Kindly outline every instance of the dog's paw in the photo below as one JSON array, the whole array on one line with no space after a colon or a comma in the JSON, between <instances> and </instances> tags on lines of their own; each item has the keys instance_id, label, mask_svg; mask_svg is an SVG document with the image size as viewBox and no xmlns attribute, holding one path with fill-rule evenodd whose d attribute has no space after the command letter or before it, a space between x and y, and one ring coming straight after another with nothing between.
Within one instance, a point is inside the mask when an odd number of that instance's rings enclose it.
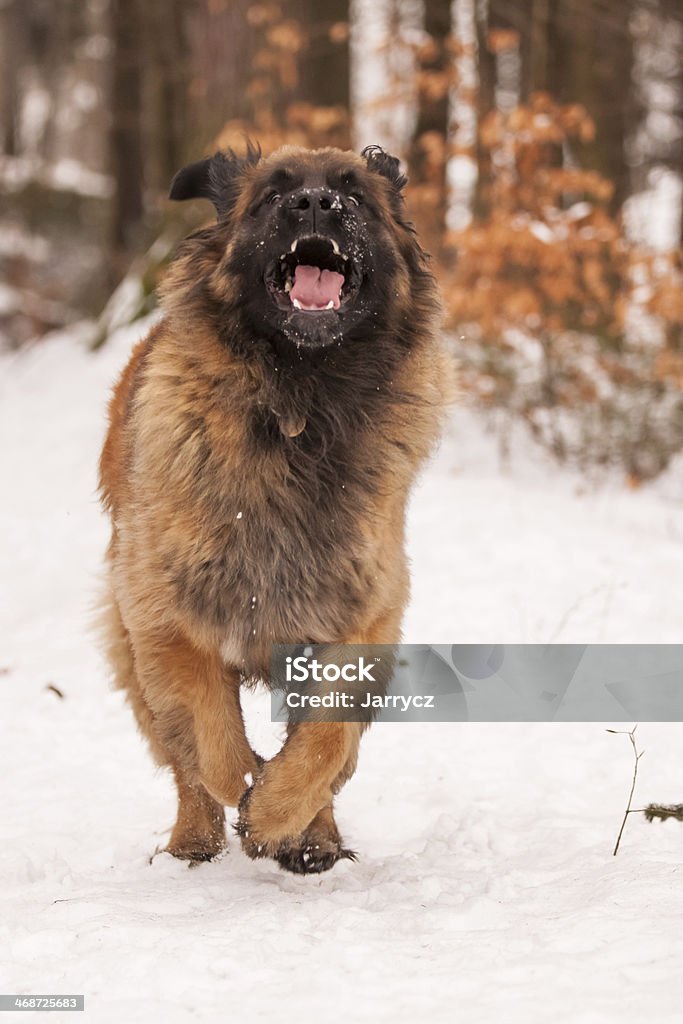
<instances>
[{"instance_id":1,"label":"dog's paw","mask_svg":"<svg viewBox=\"0 0 683 1024\"><path fill-rule=\"evenodd\" d=\"M223 842L206 844L192 843L182 845L169 843L166 847L157 847L154 852L149 858L149 863L152 864L156 857L165 853L170 855L177 859L186 861L189 867L193 867L203 863L209 862L219 857L227 851L227 844Z\"/></svg>"},{"instance_id":2,"label":"dog's paw","mask_svg":"<svg viewBox=\"0 0 683 1024\"><path fill-rule=\"evenodd\" d=\"M155 852L159 853L167 853L176 858L188 862L190 866L210 861L218 857L227 850L227 845L224 826L222 820L204 828L200 828L196 826L188 826L185 822L180 826L176 825L171 835L167 846Z\"/></svg>"},{"instance_id":3,"label":"dog's paw","mask_svg":"<svg viewBox=\"0 0 683 1024\"><path fill-rule=\"evenodd\" d=\"M342 847L341 842L320 837L309 837L305 833L294 840L281 844L274 858L282 869L298 874L315 874L330 870L340 859L357 860L357 855L354 851Z\"/></svg>"},{"instance_id":4,"label":"dog's paw","mask_svg":"<svg viewBox=\"0 0 683 1024\"><path fill-rule=\"evenodd\" d=\"M316 874L329 870L341 859L357 860L356 852L344 847L334 824L322 823L317 818L299 835L266 841L250 823L249 809L253 786L244 793L239 806L239 817L234 829L240 838L243 851L252 859L273 858L282 869L298 874Z\"/></svg>"},{"instance_id":5,"label":"dog's paw","mask_svg":"<svg viewBox=\"0 0 683 1024\"><path fill-rule=\"evenodd\" d=\"M222 846L216 849L211 849L203 847L182 847L168 846L161 852L166 852L178 859L187 861L189 866L213 860L225 851L226 847Z\"/></svg>"}]
</instances>

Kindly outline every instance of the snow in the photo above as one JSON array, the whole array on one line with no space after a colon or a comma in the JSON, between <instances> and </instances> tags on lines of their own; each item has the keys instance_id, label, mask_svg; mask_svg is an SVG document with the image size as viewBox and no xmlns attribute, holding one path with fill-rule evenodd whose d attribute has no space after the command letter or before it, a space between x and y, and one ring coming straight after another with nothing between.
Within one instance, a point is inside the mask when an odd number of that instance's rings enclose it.
<instances>
[{"instance_id":1,"label":"snow","mask_svg":"<svg viewBox=\"0 0 683 1024\"><path fill-rule=\"evenodd\" d=\"M144 324L119 333L97 354L89 354L75 331L0 360L0 471L5 497L0 507L1 610L0 685L2 809L0 855L0 989L5 992L85 993L86 1018L97 1022L305 1020L320 1014L327 1021L465 1021L469 1024L590 1024L679 1021L682 996L682 826L674 820L657 826L631 815L616 859L611 854L631 781L632 754L627 737L608 735L603 724L377 724L363 740L359 770L337 801L342 834L359 853L359 863L341 862L327 875L303 878L245 859L234 840L222 860L192 870L166 855L148 858L165 841L175 813L172 786L165 774L154 770L120 694L110 691L90 627L107 528L95 496L95 464L102 439L107 391ZM497 439L474 413L461 408L413 498L409 533L414 579L405 639L432 642L668 642L681 640L683 560L680 474L633 493L613 479L595 488L530 448L523 433L508 439L514 457L501 467ZM637 733L642 759L635 803L682 801L681 726L642 724ZM271 755L279 738L264 694L248 699L248 728L259 751Z\"/></svg>"},{"instance_id":2,"label":"snow","mask_svg":"<svg viewBox=\"0 0 683 1024\"><path fill-rule=\"evenodd\" d=\"M110 198L113 192L113 182L109 176L89 169L80 161L64 157L51 165L36 156L22 157L10 157L0 154L0 180L5 191L18 191L35 181L50 189L58 191L62 190L99 198Z\"/></svg>"}]
</instances>

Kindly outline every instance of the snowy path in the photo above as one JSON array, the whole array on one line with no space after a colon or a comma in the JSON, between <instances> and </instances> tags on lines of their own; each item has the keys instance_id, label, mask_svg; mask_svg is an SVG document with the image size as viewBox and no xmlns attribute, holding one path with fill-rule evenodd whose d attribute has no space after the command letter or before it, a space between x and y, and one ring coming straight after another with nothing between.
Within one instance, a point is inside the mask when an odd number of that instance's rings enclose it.
<instances>
[{"instance_id":1,"label":"snowy path","mask_svg":"<svg viewBox=\"0 0 683 1024\"><path fill-rule=\"evenodd\" d=\"M244 858L235 843L221 861L192 870L164 855L148 865L148 856L172 822L174 803L170 781L155 772L119 694L110 691L87 622L107 530L93 491L107 391L137 332L127 332L97 356L83 355L72 338L52 342L23 357L0 360L0 561L2 568L0 599L0 992L86 993L86 1019L98 1022L308 1020L314 1013L325 1020L529 1024L680 1021L683 998L683 826L630 819L618 858L610 856L632 772L629 742L597 725L377 725L364 740L359 771L338 800L340 827L361 858L318 878L298 878ZM674 478L635 494L615 486L594 493L528 450L502 473L493 443L472 415L459 413L439 455L416 492L411 517L414 590L405 639L438 642L571 641L680 642L683 623L683 491ZM683 725L641 725L642 760L637 800L683 801ZM262 695L249 699L248 718L255 745L270 754L276 736ZM63 701L45 687L50 682L64 692Z\"/></svg>"}]
</instances>

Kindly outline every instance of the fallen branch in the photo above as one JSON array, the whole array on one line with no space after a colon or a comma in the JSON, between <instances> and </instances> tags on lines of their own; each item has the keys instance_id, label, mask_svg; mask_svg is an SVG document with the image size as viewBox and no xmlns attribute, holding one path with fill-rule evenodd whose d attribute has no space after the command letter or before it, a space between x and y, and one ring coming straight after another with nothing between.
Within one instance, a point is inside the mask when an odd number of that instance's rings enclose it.
<instances>
[{"instance_id":1,"label":"fallen branch","mask_svg":"<svg viewBox=\"0 0 683 1024\"><path fill-rule=\"evenodd\" d=\"M614 734L621 734L628 735L634 752L634 768L631 788L628 799L627 805L613 852L613 857L617 854L622 836L628 816L632 812L631 805L637 779L638 764L645 751L638 752L637 745L635 739L636 726L630 731L608 729L607 732Z\"/></svg>"}]
</instances>

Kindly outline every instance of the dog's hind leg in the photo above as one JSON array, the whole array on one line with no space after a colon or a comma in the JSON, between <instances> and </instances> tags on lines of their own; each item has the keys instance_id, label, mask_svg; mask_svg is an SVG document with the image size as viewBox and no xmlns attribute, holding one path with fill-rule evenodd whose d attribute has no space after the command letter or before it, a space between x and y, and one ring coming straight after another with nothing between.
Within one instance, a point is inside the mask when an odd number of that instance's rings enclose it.
<instances>
[{"instance_id":1,"label":"dog's hind leg","mask_svg":"<svg viewBox=\"0 0 683 1024\"><path fill-rule=\"evenodd\" d=\"M115 687L124 691L133 712L140 731L147 741L154 759L158 765L165 766L170 764L167 753L157 736L151 711L144 699L137 676L134 656L130 636L123 622L116 598L111 592L102 608L98 623L105 654L112 673L112 680Z\"/></svg>"}]
</instances>

